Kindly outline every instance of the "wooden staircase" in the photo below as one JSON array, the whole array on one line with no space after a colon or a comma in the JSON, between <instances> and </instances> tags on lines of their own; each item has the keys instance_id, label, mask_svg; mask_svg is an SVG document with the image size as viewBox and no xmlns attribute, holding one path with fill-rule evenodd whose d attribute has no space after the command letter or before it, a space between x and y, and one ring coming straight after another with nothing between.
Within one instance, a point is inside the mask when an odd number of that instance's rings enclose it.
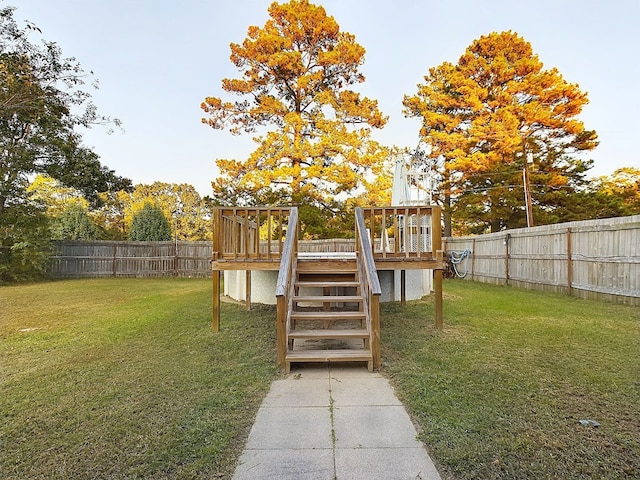
<instances>
[{"instance_id":1,"label":"wooden staircase","mask_svg":"<svg viewBox=\"0 0 640 480\"><path fill-rule=\"evenodd\" d=\"M377 270L420 270L429 269L434 271L436 327L442 330L442 273L444 266L441 233L441 209L435 205L355 208L355 237L351 257L336 253L339 249L332 249L321 258L311 259L305 251L300 251L299 237L298 207L240 207L215 207L213 214L213 247L211 260L213 288L213 332L220 330L221 272L229 270L246 272L246 305L250 308L251 272L257 270L278 271L275 293L277 306L276 315L276 339L277 363L288 371L292 363L344 361L367 362L369 369L381 368L380 335L380 302L382 291Z\"/></svg>"},{"instance_id":2,"label":"wooden staircase","mask_svg":"<svg viewBox=\"0 0 640 480\"><path fill-rule=\"evenodd\" d=\"M291 299L287 332L287 350L285 356L285 368L288 373L292 363L323 362L366 362L369 370L373 370L373 356L371 346L371 326L365 311L365 303L359 278L355 258L346 258L339 260L335 258L324 259L320 256L313 259L296 259L293 295Z\"/></svg>"}]
</instances>

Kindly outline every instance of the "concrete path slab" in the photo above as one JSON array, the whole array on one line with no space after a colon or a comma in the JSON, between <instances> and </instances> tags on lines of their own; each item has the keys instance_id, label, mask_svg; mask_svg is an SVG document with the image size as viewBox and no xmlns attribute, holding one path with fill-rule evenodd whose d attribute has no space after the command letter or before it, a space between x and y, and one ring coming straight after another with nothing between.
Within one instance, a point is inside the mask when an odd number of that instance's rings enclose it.
<instances>
[{"instance_id":1,"label":"concrete path slab","mask_svg":"<svg viewBox=\"0 0 640 480\"><path fill-rule=\"evenodd\" d=\"M232 480L278 479L313 480L442 480L422 443L417 440L417 433L407 413L387 380L378 373L370 373L363 366L299 365L286 379L275 381L260 408Z\"/></svg>"}]
</instances>

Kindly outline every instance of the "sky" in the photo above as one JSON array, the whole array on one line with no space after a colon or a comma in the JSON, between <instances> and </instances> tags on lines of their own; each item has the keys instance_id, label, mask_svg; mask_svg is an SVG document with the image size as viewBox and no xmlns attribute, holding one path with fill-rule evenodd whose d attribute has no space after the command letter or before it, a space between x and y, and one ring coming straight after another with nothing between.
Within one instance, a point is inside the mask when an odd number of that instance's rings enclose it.
<instances>
[{"instance_id":1,"label":"sky","mask_svg":"<svg viewBox=\"0 0 640 480\"><path fill-rule=\"evenodd\" d=\"M93 71L101 86L91 94L100 113L122 120L123 130L109 134L106 128L96 127L83 132L85 143L99 155L102 163L135 183L190 183L203 195L211 195L211 182L217 175L216 158L243 160L257 147L249 135L238 136L203 125L200 104L208 95L231 100L221 88L222 78L239 78L239 73L229 59L229 43L242 43L250 25L264 26L271 0L0 0L0 5L17 7L14 16L21 26L26 18L40 28L44 39L58 43L66 57L75 57L86 71ZM403 117L402 97L415 94L429 68L457 60L474 40L491 32L514 31L530 43L546 69L556 67L568 82L578 84L591 101L579 116L586 128L597 132L601 144L588 156L596 162L589 176L611 175L617 167L640 167L640 157L636 143L640 138L640 26L640 0L315 0L339 23L341 30L353 34L367 52L361 71L367 80L356 88L365 96L376 100L389 121L383 130L374 130L372 137L385 145L414 148L418 145L419 119Z\"/></svg>"}]
</instances>

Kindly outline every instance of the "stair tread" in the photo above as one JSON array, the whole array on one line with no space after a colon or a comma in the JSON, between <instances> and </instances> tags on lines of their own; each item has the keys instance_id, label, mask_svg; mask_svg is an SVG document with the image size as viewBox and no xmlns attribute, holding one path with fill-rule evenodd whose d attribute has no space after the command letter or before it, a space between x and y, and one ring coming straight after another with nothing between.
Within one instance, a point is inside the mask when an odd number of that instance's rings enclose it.
<instances>
[{"instance_id":1,"label":"stair tread","mask_svg":"<svg viewBox=\"0 0 640 480\"><path fill-rule=\"evenodd\" d=\"M333 281L329 280L325 281L315 281L301 280L295 282L295 285L302 287L357 287L360 285L359 282L353 281Z\"/></svg>"},{"instance_id":2,"label":"stair tread","mask_svg":"<svg viewBox=\"0 0 640 480\"><path fill-rule=\"evenodd\" d=\"M372 352L369 350L358 350L337 349L333 350L298 350L286 352L286 361L293 361L322 362L331 360L338 361L367 361L372 360Z\"/></svg>"},{"instance_id":3,"label":"stair tread","mask_svg":"<svg viewBox=\"0 0 640 480\"><path fill-rule=\"evenodd\" d=\"M294 296L293 299L294 302L322 302L326 303L343 302L361 302L363 299L363 297L359 295L347 295L325 296L301 295L303 296Z\"/></svg>"},{"instance_id":4,"label":"stair tread","mask_svg":"<svg viewBox=\"0 0 640 480\"><path fill-rule=\"evenodd\" d=\"M322 320L335 320L339 319L352 320L362 319L366 318L365 312L361 311L295 311L291 313L291 318L299 320L317 319Z\"/></svg>"},{"instance_id":5,"label":"stair tread","mask_svg":"<svg viewBox=\"0 0 640 480\"><path fill-rule=\"evenodd\" d=\"M357 267L354 261L352 265L344 265L340 263L334 263L331 265L324 265L320 266L314 265L306 265L304 261L298 261L297 266L297 271L302 274L323 275L353 275L357 273Z\"/></svg>"},{"instance_id":6,"label":"stair tread","mask_svg":"<svg viewBox=\"0 0 640 480\"><path fill-rule=\"evenodd\" d=\"M293 330L289 332L289 338L329 338L333 339L346 338L364 338L369 336L369 332L365 329L306 329L304 330Z\"/></svg>"}]
</instances>

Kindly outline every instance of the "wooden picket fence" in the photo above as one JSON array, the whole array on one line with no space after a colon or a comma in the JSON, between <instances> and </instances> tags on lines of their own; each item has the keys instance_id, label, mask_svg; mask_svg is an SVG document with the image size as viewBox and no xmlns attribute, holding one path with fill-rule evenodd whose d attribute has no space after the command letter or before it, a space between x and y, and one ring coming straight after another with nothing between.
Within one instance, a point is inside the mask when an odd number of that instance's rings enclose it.
<instances>
[{"instance_id":1,"label":"wooden picket fence","mask_svg":"<svg viewBox=\"0 0 640 480\"><path fill-rule=\"evenodd\" d=\"M442 239L446 252L459 254L469 249L472 254L458 265L458 271L467 272L466 279L489 283L504 284L559 292L581 297L640 305L640 215L626 217L576 222L517 229L483 235Z\"/></svg>"}]
</instances>

